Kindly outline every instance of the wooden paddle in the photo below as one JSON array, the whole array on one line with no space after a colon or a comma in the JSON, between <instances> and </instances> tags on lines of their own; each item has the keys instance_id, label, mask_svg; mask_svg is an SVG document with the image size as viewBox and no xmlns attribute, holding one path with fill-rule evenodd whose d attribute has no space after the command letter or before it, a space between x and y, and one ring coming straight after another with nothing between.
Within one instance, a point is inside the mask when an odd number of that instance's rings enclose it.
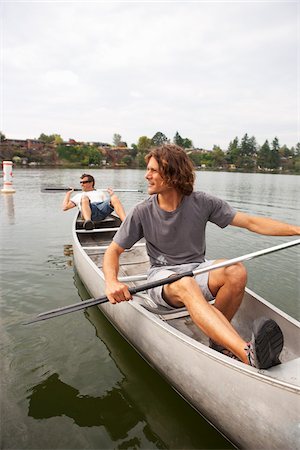
<instances>
[{"instance_id":1,"label":"wooden paddle","mask_svg":"<svg viewBox=\"0 0 300 450\"><path fill-rule=\"evenodd\" d=\"M47 193L56 193L61 192L68 191L72 189L71 187L64 187L50 186L48 187L42 187L41 190L42 192ZM114 192L143 192L142 190L134 189L113 189ZM72 190L77 191L82 191L82 189L80 188L75 188ZM100 190L107 191L107 188L99 188Z\"/></svg>"},{"instance_id":2,"label":"wooden paddle","mask_svg":"<svg viewBox=\"0 0 300 450\"><path fill-rule=\"evenodd\" d=\"M156 287L172 283L184 277L191 277L210 271L225 267L256 258L263 255L268 254L294 246L299 245L300 243L300 238L289 242L265 249L251 253L212 265L201 269L197 269L193 271L189 271L177 274L171 276L157 281L149 282L139 286L129 288L129 292L133 295L140 292ZM42 313L39 314L34 318L22 324L26 325L45 320L84 309L93 306L108 302L110 300L105 296L95 299L90 299Z\"/></svg>"}]
</instances>

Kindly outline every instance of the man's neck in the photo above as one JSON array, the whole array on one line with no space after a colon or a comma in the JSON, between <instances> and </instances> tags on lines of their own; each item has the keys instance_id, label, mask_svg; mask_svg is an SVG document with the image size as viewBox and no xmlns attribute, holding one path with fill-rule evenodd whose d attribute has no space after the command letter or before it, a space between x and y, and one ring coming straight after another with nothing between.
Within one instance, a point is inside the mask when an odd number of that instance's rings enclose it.
<instances>
[{"instance_id":1,"label":"man's neck","mask_svg":"<svg viewBox=\"0 0 300 450\"><path fill-rule=\"evenodd\" d=\"M162 210L169 212L175 211L179 206L181 203L184 196L184 195L179 192L175 189L170 189L165 191L158 194L157 199L159 205Z\"/></svg>"}]
</instances>

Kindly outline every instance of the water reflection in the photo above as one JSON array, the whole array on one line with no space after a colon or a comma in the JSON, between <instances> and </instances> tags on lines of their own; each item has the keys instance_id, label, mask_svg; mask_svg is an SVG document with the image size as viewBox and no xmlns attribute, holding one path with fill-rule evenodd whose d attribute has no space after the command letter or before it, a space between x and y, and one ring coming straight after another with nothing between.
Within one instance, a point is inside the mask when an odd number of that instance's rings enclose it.
<instances>
[{"instance_id":1,"label":"water reflection","mask_svg":"<svg viewBox=\"0 0 300 450\"><path fill-rule=\"evenodd\" d=\"M96 336L104 343L110 355L121 375L121 381L116 382L113 386L108 386L104 395L98 396L82 395L78 389L65 383L56 372L32 388L29 397L29 404L28 415L36 419L47 419L57 416L69 416L80 427L103 426L113 441L118 443L113 448L131 449L146 448L193 448L198 449L221 448L234 448L220 435L197 413L191 408L173 390L155 371L151 369L117 332L101 313L98 307L88 309L85 313L86 317L94 327ZM76 274L74 278L79 295L83 300L90 297Z\"/></svg>"},{"instance_id":2,"label":"water reflection","mask_svg":"<svg viewBox=\"0 0 300 450\"><path fill-rule=\"evenodd\" d=\"M96 335L106 346L112 359L124 377L119 387L122 387L124 397L130 401L131 407L139 410L147 425L147 429L149 433L159 437L159 441L165 443L168 448L195 448L199 449L218 448L232 448L231 444L220 435L197 413L180 397L176 395L170 385L162 379L158 373L149 367L131 346L126 342L101 313L97 307L86 310L85 315L94 327ZM90 297L76 273L74 279L79 295L83 300Z\"/></svg>"},{"instance_id":3,"label":"water reflection","mask_svg":"<svg viewBox=\"0 0 300 450\"><path fill-rule=\"evenodd\" d=\"M49 267L53 267L56 269L66 269L73 266L73 249L72 245L68 244L64 245L63 246L63 255L54 255L52 254L48 255L47 260L46 262Z\"/></svg>"},{"instance_id":4,"label":"water reflection","mask_svg":"<svg viewBox=\"0 0 300 450\"><path fill-rule=\"evenodd\" d=\"M64 245L64 256L66 256L66 262L69 267L72 267L73 265L73 248L72 244L68 244Z\"/></svg>"},{"instance_id":5,"label":"water reflection","mask_svg":"<svg viewBox=\"0 0 300 450\"><path fill-rule=\"evenodd\" d=\"M74 255L73 254L73 248L72 244L65 244L64 247L64 255L69 257L70 256Z\"/></svg>"},{"instance_id":6,"label":"water reflection","mask_svg":"<svg viewBox=\"0 0 300 450\"><path fill-rule=\"evenodd\" d=\"M65 415L73 419L76 424L81 427L88 427L104 425L106 430L114 441L125 438L127 434L139 421L139 416L126 399L123 392L122 387L115 387L101 397L82 396L77 389L61 381L58 374L54 373L45 380L33 388L30 397L28 415L36 419L46 419L52 417Z\"/></svg>"}]
</instances>

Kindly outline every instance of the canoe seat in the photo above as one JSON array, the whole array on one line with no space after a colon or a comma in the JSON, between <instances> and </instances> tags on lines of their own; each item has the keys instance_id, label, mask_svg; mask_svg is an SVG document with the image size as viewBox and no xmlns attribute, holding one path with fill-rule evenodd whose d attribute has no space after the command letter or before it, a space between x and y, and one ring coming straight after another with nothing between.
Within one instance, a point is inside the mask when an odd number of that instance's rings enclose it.
<instances>
[{"instance_id":1,"label":"canoe seat","mask_svg":"<svg viewBox=\"0 0 300 450\"><path fill-rule=\"evenodd\" d=\"M161 316L165 320L170 320L176 318L182 317L189 316L189 313L186 307L174 308L170 309L163 306L152 307L145 304L142 304L143 308L154 314Z\"/></svg>"},{"instance_id":2,"label":"canoe seat","mask_svg":"<svg viewBox=\"0 0 300 450\"><path fill-rule=\"evenodd\" d=\"M167 308L161 305L154 307L152 307L144 303L141 303L141 306L150 312L157 315L162 316L160 317L164 320L178 319L177 318L189 316L189 312L185 306L178 308ZM212 304L214 303L214 299L208 303Z\"/></svg>"},{"instance_id":3,"label":"canoe seat","mask_svg":"<svg viewBox=\"0 0 300 450\"><path fill-rule=\"evenodd\" d=\"M105 218L106 219L101 220L97 220L93 221L96 229L110 227L115 226L119 226L121 222L119 218L115 216L111 215L110 215ZM79 217L76 222L77 226L76 228L79 229L83 229L84 220L80 217Z\"/></svg>"}]
</instances>

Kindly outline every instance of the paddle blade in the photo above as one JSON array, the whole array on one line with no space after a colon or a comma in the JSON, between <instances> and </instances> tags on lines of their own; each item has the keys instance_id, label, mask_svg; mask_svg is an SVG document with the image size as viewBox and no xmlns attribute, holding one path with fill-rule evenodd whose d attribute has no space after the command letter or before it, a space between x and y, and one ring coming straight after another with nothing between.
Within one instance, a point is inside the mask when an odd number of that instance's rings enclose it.
<instances>
[{"instance_id":1,"label":"paddle blade","mask_svg":"<svg viewBox=\"0 0 300 450\"><path fill-rule=\"evenodd\" d=\"M77 303L59 308L43 313L38 314L37 316L23 323L23 325L27 325L41 321L47 320L56 317L60 316L85 309L96 305L108 302L107 296L102 297L97 299L90 299Z\"/></svg>"}]
</instances>

